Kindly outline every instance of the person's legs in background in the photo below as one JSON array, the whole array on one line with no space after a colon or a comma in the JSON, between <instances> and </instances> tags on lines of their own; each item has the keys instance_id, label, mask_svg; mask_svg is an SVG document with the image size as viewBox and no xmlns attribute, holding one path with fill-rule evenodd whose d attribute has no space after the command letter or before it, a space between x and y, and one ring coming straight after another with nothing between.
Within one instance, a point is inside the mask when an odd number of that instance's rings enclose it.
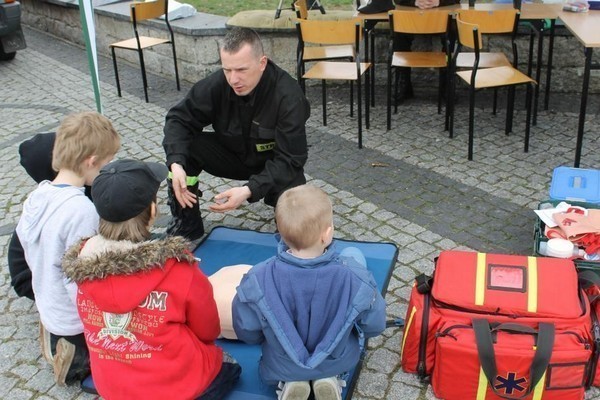
<instances>
[{"instance_id":1,"label":"person's legs in background","mask_svg":"<svg viewBox=\"0 0 600 400\"><path fill-rule=\"evenodd\" d=\"M203 171L215 176L233 179L248 179L250 172L237 155L222 144L215 133L200 133L195 135L190 151L190 156L185 167L188 183L188 190L197 195L198 199L203 196L199 188L198 175ZM167 229L167 234L171 236L183 236L192 241L200 238L204 233L204 227L199 208L199 200L191 207L182 208L175 197L171 179L168 179L168 202L172 216Z\"/></svg>"},{"instance_id":2,"label":"person's legs in background","mask_svg":"<svg viewBox=\"0 0 600 400\"><path fill-rule=\"evenodd\" d=\"M397 104L414 96L411 79L411 68L400 68L398 73L395 76L395 100ZM394 52L406 52L411 51L411 48L414 36L409 34L399 33L395 33L393 40L393 48Z\"/></svg>"}]
</instances>

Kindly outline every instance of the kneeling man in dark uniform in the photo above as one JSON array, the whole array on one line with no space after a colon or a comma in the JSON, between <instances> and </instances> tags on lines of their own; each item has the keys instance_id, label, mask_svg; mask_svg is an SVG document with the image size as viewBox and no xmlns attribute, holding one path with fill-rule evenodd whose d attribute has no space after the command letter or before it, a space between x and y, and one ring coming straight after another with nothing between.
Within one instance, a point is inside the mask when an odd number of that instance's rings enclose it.
<instances>
[{"instance_id":1,"label":"kneeling man in dark uniform","mask_svg":"<svg viewBox=\"0 0 600 400\"><path fill-rule=\"evenodd\" d=\"M202 170L214 176L247 181L244 185L232 188L216 195L209 209L215 212L225 212L236 209L246 201L255 202L263 198L266 204L274 206L280 194L285 190L305 183L303 168L307 158L307 146L305 124L310 114L310 107L297 81L265 56L261 40L254 30L246 28L233 28L219 45L222 69L197 82L182 101L173 107L166 116L163 144L170 173L169 186L169 203L173 217L167 229L167 234L184 236L191 240L201 237L204 231L198 200L202 195L198 188L198 176ZM215 132L203 131L210 124Z\"/></svg>"}]
</instances>

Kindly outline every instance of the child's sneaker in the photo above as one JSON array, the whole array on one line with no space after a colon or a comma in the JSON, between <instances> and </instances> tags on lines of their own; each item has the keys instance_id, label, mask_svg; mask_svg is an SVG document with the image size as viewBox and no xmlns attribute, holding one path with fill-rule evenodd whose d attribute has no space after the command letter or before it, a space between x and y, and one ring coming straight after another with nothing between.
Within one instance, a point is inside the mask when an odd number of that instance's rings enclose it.
<instances>
[{"instance_id":1,"label":"child's sneaker","mask_svg":"<svg viewBox=\"0 0 600 400\"><path fill-rule=\"evenodd\" d=\"M75 353L75 345L69 342L65 338L61 338L57 340L56 348L56 352L54 356L54 361L53 363L55 379L58 385L62 386L67 385L65 381L69 370L73 361Z\"/></svg>"},{"instance_id":2,"label":"child's sneaker","mask_svg":"<svg viewBox=\"0 0 600 400\"><path fill-rule=\"evenodd\" d=\"M337 378L338 377L330 377L313 381L312 384L313 392L316 400L341 400L342 389L345 385L345 381Z\"/></svg>"},{"instance_id":3,"label":"child's sneaker","mask_svg":"<svg viewBox=\"0 0 600 400\"><path fill-rule=\"evenodd\" d=\"M308 381L290 381L288 382L279 382L278 388L281 389L276 391L278 400L307 400L310 394L311 390L310 385Z\"/></svg>"},{"instance_id":4,"label":"child's sneaker","mask_svg":"<svg viewBox=\"0 0 600 400\"><path fill-rule=\"evenodd\" d=\"M39 323L39 338L40 342L41 352L46 361L52 365L53 363L53 356L51 350L51 337L50 332L46 330L41 321Z\"/></svg>"}]
</instances>

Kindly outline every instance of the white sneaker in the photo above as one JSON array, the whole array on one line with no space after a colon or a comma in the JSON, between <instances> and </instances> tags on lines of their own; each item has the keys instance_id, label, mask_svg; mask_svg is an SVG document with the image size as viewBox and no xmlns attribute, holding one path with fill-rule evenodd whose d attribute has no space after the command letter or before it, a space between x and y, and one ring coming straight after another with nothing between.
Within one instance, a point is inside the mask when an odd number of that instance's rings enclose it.
<instances>
[{"instance_id":1,"label":"white sneaker","mask_svg":"<svg viewBox=\"0 0 600 400\"><path fill-rule=\"evenodd\" d=\"M76 346L63 338L59 338L57 342L53 365L55 380L59 386L66 386L66 377L74 358Z\"/></svg>"},{"instance_id":2,"label":"white sneaker","mask_svg":"<svg viewBox=\"0 0 600 400\"><path fill-rule=\"evenodd\" d=\"M280 389L276 391L278 400L307 400L310 394L311 390L310 385L308 381L291 381L287 382L279 382L278 388Z\"/></svg>"},{"instance_id":3,"label":"white sneaker","mask_svg":"<svg viewBox=\"0 0 600 400\"><path fill-rule=\"evenodd\" d=\"M312 384L313 392L316 400L342 400L342 391L346 384L345 381L336 377L330 377L313 381Z\"/></svg>"},{"instance_id":4,"label":"white sneaker","mask_svg":"<svg viewBox=\"0 0 600 400\"><path fill-rule=\"evenodd\" d=\"M46 330L41 321L39 323L39 338L40 342L41 352L46 361L52 365L54 360L53 361L53 356L51 350L51 339L50 332Z\"/></svg>"}]
</instances>

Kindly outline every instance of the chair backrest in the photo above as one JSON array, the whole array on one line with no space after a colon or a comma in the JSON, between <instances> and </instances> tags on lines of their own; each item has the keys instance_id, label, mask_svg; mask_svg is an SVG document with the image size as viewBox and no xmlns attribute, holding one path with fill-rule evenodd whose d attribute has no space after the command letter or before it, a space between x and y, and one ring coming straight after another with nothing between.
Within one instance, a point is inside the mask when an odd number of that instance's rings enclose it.
<instances>
[{"instance_id":1,"label":"chair backrest","mask_svg":"<svg viewBox=\"0 0 600 400\"><path fill-rule=\"evenodd\" d=\"M306 0L296 0L294 3L294 8L296 12L296 15L298 19L307 19L308 17L308 11L307 4Z\"/></svg>"},{"instance_id":2,"label":"chair backrest","mask_svg":"<svg viewBox=\"0 0 600 400\"><path fill-rule=\"evenodd\" d=\"M363 31L361 18L356 18L352 19L335 21L331 20L316 20L300 19L297 24L300 38L304 43L309 43L323 45L337 45L348 44L357 45L362 38Z\"/></svg>"},{"instance_id":3,"label":"chair backrest","mask_svg":"<svg viewBox=\"0 0 600 400\"><path fill-rule=\"evenodd\" d=\"M476 24L463 21L460 14L458 14L456 19L459 43L463 46L468 47L474 49L478 52L482 46L482 41L481 32L478 25Z\"/></svg>"},{"instance_id":4,"label":"chair backrest","mask_svg":"<svg viewBox=\"0 0 600 400\"><path fill-rule=\"evenodd\" d=\"M515 9L509 9L489 11L470 9L458 10L458 15L463 22L474 24L478 24L479 30L482 34L491 34L512 33L516 31L518 20L519 11Z\"/></svg>"},{"instance_id":5,"label":"chair backrest","mask_svg":"<svg viewBox=\"0 0 600 400\"><path fill-rule=\"evenodd\" d=\"M419 34L441 34L447 32L449 20L449 12L441 10L429 10L425 11L405 10L395 10L389 12L390 28L396 33Z\"/></svg>"},{"instance_id":6,"label":"chair backrest","mask_svg":"<svg viewBox=\"0 0 600 400\"><path fill-rule=\"evenodd\" d=\"M132 22L156 18L167 14L168 6L168 0L152 0L154 1L142 2L132 2L130 5L130 14Z\"/></svg>"}]
</instances>

